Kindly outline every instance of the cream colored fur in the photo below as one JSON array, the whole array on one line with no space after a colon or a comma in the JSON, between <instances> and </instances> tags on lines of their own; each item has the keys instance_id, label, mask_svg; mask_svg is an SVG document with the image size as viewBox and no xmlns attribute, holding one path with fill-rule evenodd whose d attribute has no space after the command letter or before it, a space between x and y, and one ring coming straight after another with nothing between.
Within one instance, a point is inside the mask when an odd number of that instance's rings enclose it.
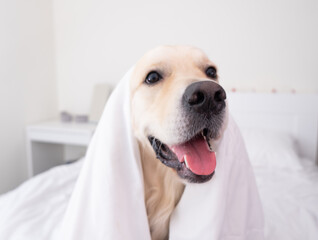
<instances>
[{"instance_id":1,"label":"cream colored fur","mask_svg":"<svg viewBox=\"0 0 318 240\"><path fill-rule=\"evenodd\" d=\"M131 81L131 104L134 133L139 142L144 179L145 200L152 239L156 240L163 239L168 239L170 217L182 194L185 186L174 170L161 163L156 157L148 141L147 136L152 135L157 137L167 144L173 144L182 142L184 118L179 110L182 95L187 86L192 83L206 78L205 69L209 66L214 65L205 55L201 50L192 47L182 46L163 46L155 49L149 52L136 64ZM143 82L150 71L159 71L164 75L164 79L159 83L152 86L148 86Z\"/></svg>"},{"instance_id":2,"label":"cream colored fur","mask_svg":"<svg viewBox=\"0 0 318 240\"><path fill-rule=\"evenodd\" d=\"M145 197L146 206L151 234L153 240L168 239L169 225L170 216L178 202L179 201L184 189L184 184L180 180L173 170L168 168L155 158L152 148L151 148L140 143L140 148L144 179Z\"/></svg>"}]
</instances>

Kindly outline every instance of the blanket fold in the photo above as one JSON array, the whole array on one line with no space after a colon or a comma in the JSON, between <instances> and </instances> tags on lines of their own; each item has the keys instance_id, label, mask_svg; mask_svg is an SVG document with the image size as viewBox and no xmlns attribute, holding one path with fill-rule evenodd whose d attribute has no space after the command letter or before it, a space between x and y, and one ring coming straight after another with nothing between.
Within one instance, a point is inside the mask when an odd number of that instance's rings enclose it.
<instances>
[{"instance_id":1,"label":"blanket fold","mask_svg":"<svg viewBox=\"0 0 318 240\"><path fill-rule=\"evenodd\" d=\"M150 235L144 198L142 169L138 145L132 133L130 117L130 98L129 84L132 68L120 82L109 99L88 150L85 161L66 212L61 233L62 239L126 239L151 239ZM190 239L259 240L263 239L263 215L254 177L240 132L230 116L224 135L220 141L217 156L217 165L214 177L209 182L202 184L188 184L179 203L171 217L169 239Z\"/></svg>"}]
</instances>

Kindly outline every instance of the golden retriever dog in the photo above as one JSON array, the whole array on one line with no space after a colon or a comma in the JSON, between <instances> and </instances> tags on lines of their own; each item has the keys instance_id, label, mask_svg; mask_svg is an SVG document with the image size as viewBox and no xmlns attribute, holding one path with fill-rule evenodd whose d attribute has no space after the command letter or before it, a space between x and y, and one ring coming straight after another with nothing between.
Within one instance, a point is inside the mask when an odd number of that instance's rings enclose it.
<instances>
[{"instance_id":1,"label":"golden retriever dog","mask_svg":"<svg viewBox=\"0 0 318 240\"><path fill-rule=\"evenodd\" d=\"M168 239L170 216L181 197L187 183L202 183L210 180L214 173L216 162L214 143L222 134L226 120L226 94L223 88L219 85L216 67L200 49L186 46L161 46L147 53L137 62L131 78L131 102L133 129L139 145L144 178L145 202L152 239Z\"/></svg>"}]
</instances>

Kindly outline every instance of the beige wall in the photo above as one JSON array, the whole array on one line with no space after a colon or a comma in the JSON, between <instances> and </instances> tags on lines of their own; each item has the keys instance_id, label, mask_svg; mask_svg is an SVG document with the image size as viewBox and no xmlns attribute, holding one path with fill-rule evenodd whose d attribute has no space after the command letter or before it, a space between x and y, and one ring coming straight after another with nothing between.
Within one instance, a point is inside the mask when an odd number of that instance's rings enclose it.
<instances>
[{"instance_id":1,"label":"beige wall","mask_svg":"<svg viewBox=\"0 0 318 240\"><path fill-rule=\"evenodd\" d=\"M12 0L8 1L0 1L0 110L0 193L5 192L15 187L27 178L26 152L25 147L25 128L26 124L49 118L56 115L57 111L57 100L53 41L52 6L52 1L32 0L27 1L19 0Z\"/></svg>"},{"instance_id":2,"label":"beige wall","mask_svg":"<svg viewBox=\"0 0 318 240\"><path fill-rule=\"evenodd\" d=\"M57 71L59 108L79 113L88 112L89 104L93 85L98 82L108 82L115 85L127 69L147 50L159 44L188 44L197 46L204 49L220 68L221 80L228 89L235 88L242 90L270 91L273 87L280 91L290 91L295 88L298 92L318 92L318 43L318 0L281 0L259 1L252 0L238 1L212 1L208 0L186 1L176 1L162 0L158 2L142 0L131 1L77 0L54 0L54 10L57 53Z\"/></svg>"}]
</instances>

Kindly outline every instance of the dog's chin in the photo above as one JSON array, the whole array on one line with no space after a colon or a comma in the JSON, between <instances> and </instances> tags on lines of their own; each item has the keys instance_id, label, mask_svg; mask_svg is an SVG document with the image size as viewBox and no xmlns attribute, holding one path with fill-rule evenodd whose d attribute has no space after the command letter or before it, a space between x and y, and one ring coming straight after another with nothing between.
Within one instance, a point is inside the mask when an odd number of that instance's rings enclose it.
<instances>
[{"instance_id":1,"label":"dog's chin","mask_svg":"<svg viewBox=\"0 0 318 240\"><path fill-rule=\"evenodd\" d=\"M196 134L190 139L182 143L175 145L169 146L153 136L148 136L148 139L155 153L157 158L165 165L170 168L174 169L180 178L185 180L190 183L203 183L209 181L213 176L215 172L215 155L210 144L213 140L209 133L209 129L203 129ZM202 162L199 165L192 158L191 163L187 154L183 155L182 151L187 152L191 151L186 147L193 148L194 142L199 142L202 151L207 152L206 157L212 159L204 160L201 159L196 161ZM176 146L179 146L182 150L178 150ZM195 153L201 150L195 149ZM207 163L205 164L201 165L203 161Z\"/></svg>"}]
</instances>

